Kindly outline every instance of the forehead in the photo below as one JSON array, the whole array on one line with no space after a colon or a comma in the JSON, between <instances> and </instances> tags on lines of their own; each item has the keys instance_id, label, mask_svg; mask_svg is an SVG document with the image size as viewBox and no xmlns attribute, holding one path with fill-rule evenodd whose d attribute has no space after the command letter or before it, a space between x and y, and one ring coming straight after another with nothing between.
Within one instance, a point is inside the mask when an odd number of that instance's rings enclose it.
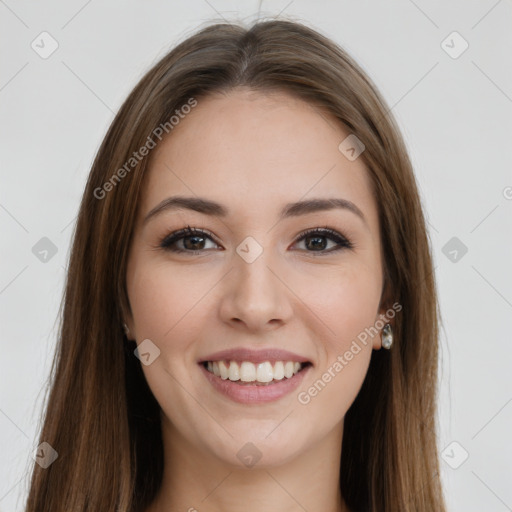
<instances>
[{"instance_id":1,"label":"forehead","mask_svg":"<svg viewBox=\"0 0 512 512\"><path fill-rule=\"evenodd\" d=\"M367 217L376 221L376 206L371 192L370 179L362 158L350 161L338 149L339 144L350 134L333 116L311 104L283 92L264 93L246 89L237 89L225 94L217 94L197 99L198 103L154 150L142 200L142 214L170 195L181 195L205 197L228 205L235 215L252 213L260 215L280 212L283 204L311 197L335 198L340 197L358 204Z\"/></svg>"}]
</instances>

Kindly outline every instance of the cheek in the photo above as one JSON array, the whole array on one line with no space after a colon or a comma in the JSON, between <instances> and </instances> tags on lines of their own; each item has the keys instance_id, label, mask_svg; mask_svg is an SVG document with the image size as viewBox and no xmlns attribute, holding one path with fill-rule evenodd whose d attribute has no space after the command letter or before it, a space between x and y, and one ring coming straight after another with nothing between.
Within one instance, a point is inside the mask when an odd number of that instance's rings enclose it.
<instances>
[{"instance_id":1,"label":"cheek","mask_svg":"<svg viewBox=\"0 0 512 512\"><path fill-rule=\"evenodd\" d=\"M310 330L322 343L317 346L319 363L314 373L300 389L298 400L304 408L303 414L320 414L332 419L325 424L332 424L340 421L354 400L365 378L372 353L374 336L379 336L372 329L376 320L381 293L381 275L369 268L355 265L337 269L321 279L317 274L316 279L303 281L302 296L309 297L307 305L315 314L311 319Z\"/></svg>"},{"instance_id":2,"label":"cheek","mask_svg":"<svg viewBox=\"0 0 512 512\"><path fill-rule=\"evenodd\" d=\"M208 288L208 283L197 279L197 273L192 270L183 268L171 269L168 264L159 262L145 262L141 261L136 263L136 269L129 278L127 284L133 315L135 329L138 339L150 338L166 347L172 339L174 344L179 343L179 339L185 339L178 334L185 330L190 334L198 323L197 315L201 313L202 308L198 307Z\"/></svg>"},{"instance_id":3,"label":"cheek","mask_svg":"<svg viewBox=\"0 0 512 512\"><path fill-rule=\"evenodd\" d=\"M300 409L297 416L304 421L309 421L308 418L322 418L321 422L316 424L316 428L322 430L322 435L326 434L333 426L338 425L343 419L356 398L366 376L372 352L370 347L361 346L356 349L352 348L338 355L323 368L318 369L315 377L302 387L297 396ZM346 356L350 353L350 359Z\"/></svg>"},{"instance_id":4,"label":"cheek","mask_svg":"<svg viewBox=\"0 0 512 512\"><path fill-rule=\"evenodd\" d=\"M173 319L169 314L169 312L175 311L179 303L178 299L172 287L168 287L165 279L157 273L148 268L139 266L131 281L128 284L128 292L132 308L134 325L138 340L137 341L148 338L156 342L162 339L163 334L172 326Z\"/></svg>"},{"instance_id":5,"label":"cheek","mask_svg":"<svg viewBox=\"0 0 512 512\"><path fill-rule=\"evenodd\" d=\"M181 269L172 269L167 262L145 261L140 257L134 264L134 272L128 274L127 288L132 308L134 326L138 344L146 339L152 340L161 352L151 365L142 366L149 385L157 400L164 409L169 410L173 406L186 407L187 403L180 392L180 387L171 376L175 377L180 382L186 382L189 377L188 368L193 358L194 344L204 335L203 320L199 317L204 309L200 307L204 304L201 300L205 293L205 284L193 279L193 272Z\"/></svg>"},{"instance_id":6,"label":"cheek","mask_svg":"<svg viewBox=\"0 0 512 512\"><path fill-rule=\"evenodd\" d=\"M325 348L330 358L334 356L333 352L342 353L350 346L351 341L367 328L374 324L378 310L381 294L382 281L380 273L374 268L357 264L347 265L330 269L330 272L321 271L302 274L299 295L304 298L307 305L315 314L311 330L318 333L320 329L326 342Z\"/></svg>"},{"instance_id":7,"label":"cheek","mask_svg":"<svg viewBox=\"0 0 512 512\"><path fill-rule=\"evenodd\" d=\"M367 332L374 325L380 297L380 282L365 275L354 273L345 273L342 279L331 279L328 286L322 286L323 293L318 295L314 307L322 321L322 343L319 348L319 363L311 377L301 386L297 398L302 408L300 417L323 417L325 422L323 428L327 429L340 422L355 399L366 376L373 349L372 343L373 339ZM320 330L318 321L313 329L317 334Z\"/></svg>"}]
</instances>

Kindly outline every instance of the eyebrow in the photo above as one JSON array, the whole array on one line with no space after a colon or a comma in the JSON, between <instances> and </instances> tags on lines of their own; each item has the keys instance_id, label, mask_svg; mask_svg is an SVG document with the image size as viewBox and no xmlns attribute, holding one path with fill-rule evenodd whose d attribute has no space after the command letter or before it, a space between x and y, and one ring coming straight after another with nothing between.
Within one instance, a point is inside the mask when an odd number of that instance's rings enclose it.
<instances>
[{"instance_id":1,"label":"eyebrow","mask_svg":"<svg viewBox=\"0 0 512 512\"><path fill-rule=\"evenodd\" d=\"M205 198L197 197L174 196L165 199L153 208L144 218L143 224L145 224L151 219L165 211L183 209L187 209L211 216L218 216L224 218L228 216L230 212L226 207L219 203ZM335 209L344 209L353 213L362 219L365 224L367 224L366 218L362 212L355 204L348 200L339 198L315 198L286 204L282 209L279 216L280 220L303 215L313 213Z\"/></svg>"}]
</instances>

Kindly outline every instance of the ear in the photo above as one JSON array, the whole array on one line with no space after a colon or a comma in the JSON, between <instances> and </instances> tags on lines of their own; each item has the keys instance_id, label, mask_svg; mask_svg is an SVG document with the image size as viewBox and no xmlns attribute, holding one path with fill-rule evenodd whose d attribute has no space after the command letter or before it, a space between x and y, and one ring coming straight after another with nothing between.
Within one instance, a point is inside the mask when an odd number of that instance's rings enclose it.
<instances>
[{"instance_id":1,"label":"ear","mask_svg":"<svg viewBox=\"0 0 512 512\"><path fill-rule=\"evenodd\" d=\"M385 275L382 294L377 314L376 314L374 326L379 330L379 334L373 337L373 349L380 350L382 347L381 331L385 324L389 323L394 328L394 319L396 312L401 310L401 306L397 302L393 303L392 298L393 291L390 285L387 275Z\"/></svg>"},{"instance_id":2,"label":"ear","mask_svg":"<svg viewBox=\"0 0 512 512\"><path fill-rule=\"evenodd\" d=\"M125 333L126 339L133 341L137 339L135 334L133 317L131 312L131 308L123 305L122 299L119 306L121 319L121 327ZM125 323L128 329L128 333L124 329L124 325Z\"/></svg>"}]
</instances>

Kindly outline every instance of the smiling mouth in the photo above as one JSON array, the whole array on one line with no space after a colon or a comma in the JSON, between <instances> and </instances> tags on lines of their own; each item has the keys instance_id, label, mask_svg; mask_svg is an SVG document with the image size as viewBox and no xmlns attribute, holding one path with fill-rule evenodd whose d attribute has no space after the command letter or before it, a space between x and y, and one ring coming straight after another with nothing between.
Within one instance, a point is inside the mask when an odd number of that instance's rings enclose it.
<instances>
[{"instance_id":1,"label":"smiling mouth","mask_svg":"<svg viewBox=\"0 0 512 512\"><path fill-rule=\"evenodd\" d=\"M231 381L241 385L254 385L263 386L276 383L285 380L290 379L305 368L312 365L308 362L303 363L294 361L276 361L272 363L268 361L255 364L249 361L233 361L221 360L219 361L205 361L201 363L206 370L216 376L222 379Z\"/></svg>"}]
</instances>

